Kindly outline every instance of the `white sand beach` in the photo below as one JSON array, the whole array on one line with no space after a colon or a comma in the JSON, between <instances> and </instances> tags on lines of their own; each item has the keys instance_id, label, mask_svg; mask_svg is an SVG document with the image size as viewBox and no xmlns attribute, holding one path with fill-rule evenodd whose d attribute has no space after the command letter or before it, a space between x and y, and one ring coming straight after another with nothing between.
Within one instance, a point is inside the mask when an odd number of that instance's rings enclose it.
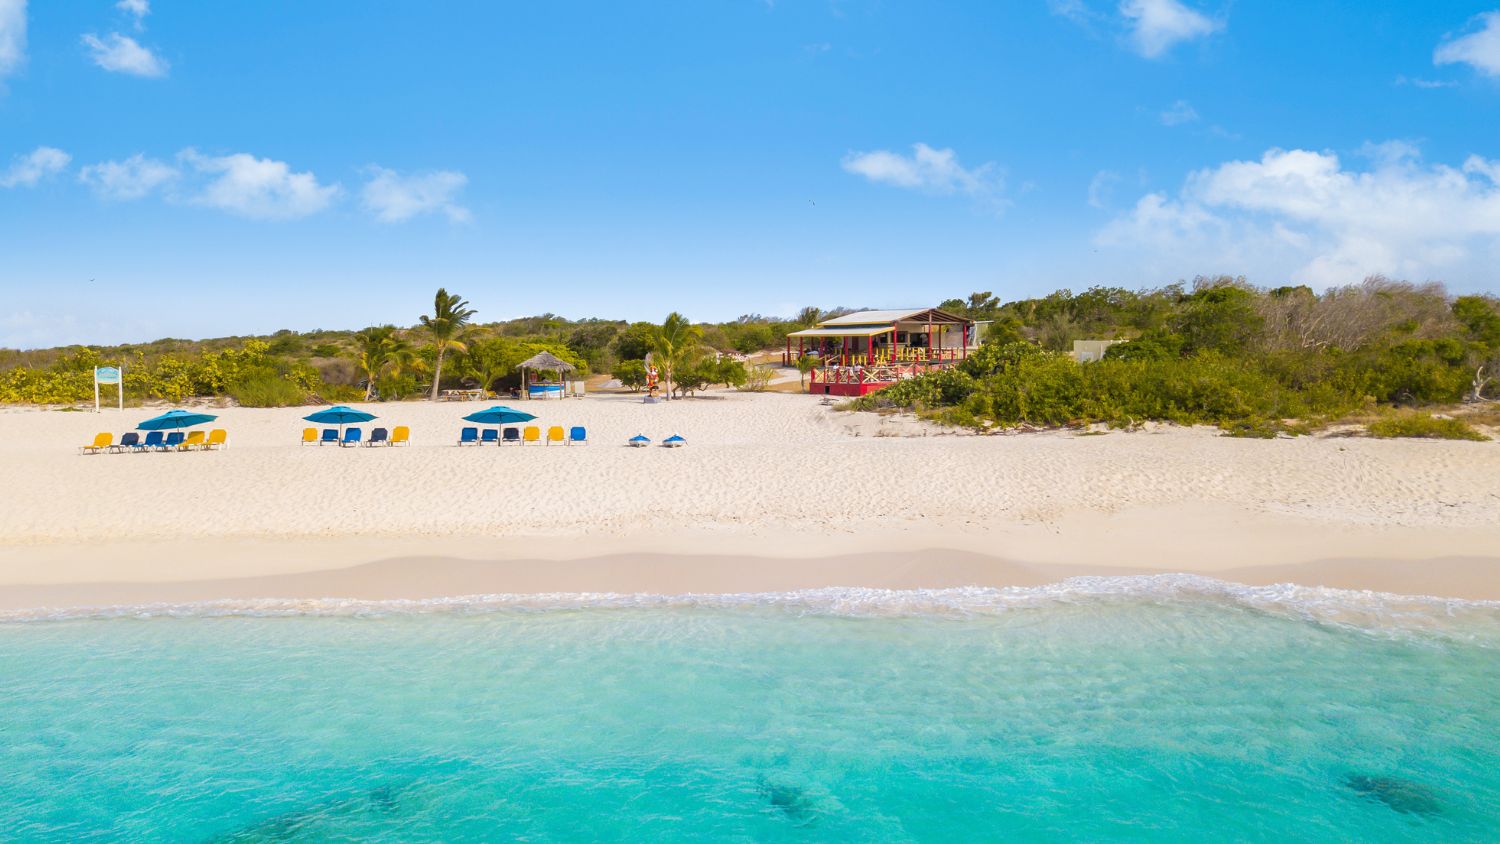
<instances>
[{"instance_id":1,"label":"white sand beach","mask_svg":"<svg viewBox=\"0 0 1500 844\"><path fill-rule=\"evenodd\" d=\"M1085 436L1069 431L976 437L901 418L841 412L801 395L714 393L706 397L647 405L638 396L612 395L522 405L544 425L587 426L590 445L456 448L461 416L487 405L413 402L363 405L381 418L362 427L410 425L410 448L303 447L298 443L308 409L215 409L231 447L219 452L77 455L97 431L127 432L152 410L69 412L17 409L0 412L0 451L10 486L0 516L0 607L220 597L393 597L512 591L754 591L830 585L875 586L1023 585L1084 573L1195 572L1251 583L1286 582L1500 600L1500 442L1394 441L1346 437L1252 440L1223 437L1216 430L1162 427ZM627 437L686 436L686 448L625 448Z\"/></svg>"}]
</instances>

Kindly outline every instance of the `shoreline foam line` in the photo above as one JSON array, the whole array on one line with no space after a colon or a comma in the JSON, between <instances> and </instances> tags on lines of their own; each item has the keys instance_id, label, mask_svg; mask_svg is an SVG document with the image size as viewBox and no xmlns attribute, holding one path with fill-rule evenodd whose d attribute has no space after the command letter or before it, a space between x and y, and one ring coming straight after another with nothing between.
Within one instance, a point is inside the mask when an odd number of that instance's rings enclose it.
<instances>
[{"instance_id":1,"label":"shoreline foam line","mask_svg":"<svg viewBox=\"0 0 1500 844\"><path fill-rule=\"evenodd\" d=\"M330 598L300 599L265 598L2 611L0 626L49 622L239 618L274 619L377 619L417 615L474 616L522 612L649 610L708 610L712 611L781 610L797 615L826 615L855 618L931 617L952 619L1072 605L1106 608L1124 604L1228 608L1270 613L1294 620L1368 631L1456 635L1500 645L1500 601L1479 601L1281 584L1268 586L1247 586L1189 574L1077 577L1044 586L988 587L901 590L849 587L773 592L717 594L654 594L590 593L485 594L438 598L370 600Z\"/></svg>"}]
</instances>

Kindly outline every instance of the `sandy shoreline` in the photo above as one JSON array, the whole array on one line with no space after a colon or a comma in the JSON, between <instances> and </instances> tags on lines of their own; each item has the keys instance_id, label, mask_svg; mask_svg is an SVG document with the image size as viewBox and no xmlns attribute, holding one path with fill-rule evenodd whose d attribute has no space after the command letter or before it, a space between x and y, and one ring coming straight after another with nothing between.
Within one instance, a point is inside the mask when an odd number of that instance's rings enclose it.
<instances>
[{"instance_id":1,"label":"sandy shoreline","mask_svg":"<svg viewBox=\"0 0 1500 844\"><path fill-rule=\"evenodd\" d=\"M593 444L575 448L455 449L458 418L478 405L409 403L370 406L388 424L410 424L417 443L410 449L303 448L295 444L306 409L220 411L232 448L217 453L77 456L74 449L98 430L125 430L142 415L0 411L0 457L13 472L0 520L0 608L256 597L432 597L475 593L581 591L673 593L775 591L825 586L918 587L1036 585L1076 575L1192 572L1252 584L1281 582L1468 598L1500 599L1500 444L1317 438L1267 441L1227 439L1210 430L1165 428L1085 437L1069 432L990 437L954 436L912 421L837 412L806 396L725 394L709 399L651 406L616 395L527 406L545 424L588 425ZM686 435L685 449L626 449L620 444L637 432Z\"/></svg>"}]
</instances>

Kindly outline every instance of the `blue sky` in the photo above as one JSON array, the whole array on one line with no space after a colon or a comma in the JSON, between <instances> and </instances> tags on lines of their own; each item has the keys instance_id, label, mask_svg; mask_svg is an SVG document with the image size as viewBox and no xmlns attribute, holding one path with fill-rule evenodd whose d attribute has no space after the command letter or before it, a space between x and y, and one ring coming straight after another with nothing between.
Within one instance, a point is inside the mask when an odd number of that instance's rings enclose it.
<instances>
[{"instance_id":1,"label":"blue sky","mask_svg":"<svg viewBox=\"0 0 1500 844\"><path fill-rule=\"evenodd\" d=\"M0 0L0 346L129 341L415 321L439 284L464 294L487 320L537 313L655 319L674 308L700 320L789 313L803 304L909 306L985 289L1010 298L1102 284L1147 287L1207 273L1247 274L1254 283L1351 284L1372 273L1447 281L1456 291L1495 290L1500 248L1500 7L1465 2L1226 2L1222 0L774 0L201 3L184 0Z\"/></svg>"}]
</instances>

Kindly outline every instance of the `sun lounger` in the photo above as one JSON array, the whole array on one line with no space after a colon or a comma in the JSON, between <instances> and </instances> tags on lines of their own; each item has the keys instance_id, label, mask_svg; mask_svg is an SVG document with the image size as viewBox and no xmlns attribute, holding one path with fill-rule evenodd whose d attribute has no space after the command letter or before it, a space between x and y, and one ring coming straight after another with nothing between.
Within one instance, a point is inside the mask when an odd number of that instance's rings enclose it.
<instances>
[{"instance_id":1,"label":"sun lounger","mask_svg":"<svg viewBox=\"0 0 1500 844\"><path fill-rule=\"evenodd\" d=\"M526 426L523 430L523 444L530 443L540 442L541 432L539 426Z\"/></svg>"},{"instance_id":2,"label":"sun lounger","mask_svg":"<svg viewBox=\"0 0 1500 844\"><path fill-rule=\"evenodd\" d=\"M475 427L466 427L461 429L460 437L458 443L460 447L466 445L477 445L479 441L478 438L478 429Z\"/></svg>"},{"instance_id":3,"label":"sun lounger","mask_svg":"<svg viewBox=\"0 0 1500 844\"><path fill-rule=\"evenodd\" d=\"M80 453L85 454L96 454L111 448L113 441L113 435L109 433L98 433L90 444L80 447Z\"/></svg>"},{"instance_id":4,"label":"sun lounger","mask_svg":"<svg viewBox=\"0 0 1500 844\"><path fill-rule=\"evenodd\" d=\"M498 445L499 441L499 430L492 428L486 428L481 433L480 444L489 444Z\"/></svg>"},{"instance_id":5,"label":"sun lounger","mask_svg":"<svg viewBox=\"0 0 1500 844\"><path fill-rule=\"evenodd\" d=\"M209 433L202 447L205 450L211 450L227 448L227 431L224 429L213 429Z\"/></svg>"},{"instance_id":6,"label":"sun lounger","mask_svg":"<svg viewBox=\"0 0 1500 844\"><path fill-rule=\"evenodd\" d=\"M318 444L318 432L316 428L306 428L303 430L301 444L303 445L314 444Z\"/></svg>"},{"instance_id":7,"label":"sun lounger","mask_svg":"<svg viewBox=\"0 0 1500 844\"><path fill-rule=\"evenodd\" d=\"M632 447L641 447L650 446L651 440L642 434L639 434L627 440L627 444Z\"/></svg>"},{"instance_id":8,"label":"sun lounger","mask_svg":"<svg viewBox=\"0 0 1500 844\"><path fill-rule=\"evenodd\" d=\"M206 434L204 431L198 430L189 432L186 437L177 447L177 451L188 451L201 448L205 444Z\"/></svg>"},{"instance_id":9,"label":"sun lounger","mask_svg":"<svg viewBox=\"0 0 1500 844\"><path fill-rule=\"evenodd\" d=\"M358 446L362 438L362 429L355 427L350 427L345 430L343 439L339 444L341 447L346 446Z\"/></svg>"},{"instance_id":10,"label":"sun lounger","mask_svg":"<svg viewBox=\"0 0 1500 844\"><path fill-rule=\"evenodd\" d=\"M521 444L521 432L519 428L515 427L505 427L502 432L501 445L508 444Z\"/></svg>"},{"instance_id":11,"label":"sun lounger","mask_svg":"<svg viewBox=\"0 0 1500 844\"><path fill-rule=\"evenodd\" d=\"M576 426L569 429L568 440L568 444L587 444L587 433L585 428L581 426Z\"/></svg>"},{"instance_id":12,"label":"sun lounger","mask_svg":"<svg viewBox=\"0 0 1500 844\"><path fill-rule=\"evenodd\" d=\"M185 440L185 436L184 432L178 431L173 431L168 433L161 446L161 450L166 451L176 450Z\"/></svg>"},{"instance_id":13,"label":"sun lounger","mask_svg":"<svg viewBox=\"0 0 1500 844\"><path fill-rule=\"evenodd\" d=\"M127 451L138 450L140 445L140 435L133 431L123 434L118 444L112 446L111 450L120 453Z\"/></svg>"},{"instance_id":14,"label":"sun lounger","mask_svg":"<svg viewBox=\"0 0 1500 844\"><path fill-rule=\"evenodd\" d=\"M339 434L337 429L331 428L327 428L322 430L321 438L319 440L319 446L330 444L339 445Z\"/></svg>"},{"instance_id":15,"label":"sun lounger","mask_svg":"<svg viewBox=\"0 0 1500 844\"><path fill-rule=\"evenodd\" d=\"M389 445L410 445L410 432L408 426L396 426L393 430Z\"/></svg>"},{"instance_id":16,"label":"sun lounger","mask_svg":"<svg viewBox=\"0 0 1500 844\"><path fill-rule=\"evenodd\" d=\"M662 447L675 448L680 447L686 444L686 440L682 437L678 435L672 435L664 440L662 443Z\"/></svg>"},{"instance_id":17,"label":"sun lounger","mask_svg":"<svg viewBox=\"0 0 1500 844\"><path fill-rule=\"evenodd\" d=\"M560 426L550 426L547 432L546 444L550 445L554 443L566 444L566 434L564 429Z\"/></svg>"},{"instance_id":18,"label":"sun lounger","mask_svg":"<svg viewBox=\"0 0 1500 844\"><path fill-rule=\"evenodd\" d=\"M149 431L141 445L142 450L161 450L164 446L164 432L160 431Z\"/></svg>"},{"instance_id":19,"label":"sun lounger","mask_svg":"<svg viewBox=\"0 0 1500 844\"><path fill-rule=\"evenodd\" d=\"M365 442L365 446L384 446L389 444L388 435L388 430L384 428L373 428L370 439Z\"/></svg>"}]
</instances>

